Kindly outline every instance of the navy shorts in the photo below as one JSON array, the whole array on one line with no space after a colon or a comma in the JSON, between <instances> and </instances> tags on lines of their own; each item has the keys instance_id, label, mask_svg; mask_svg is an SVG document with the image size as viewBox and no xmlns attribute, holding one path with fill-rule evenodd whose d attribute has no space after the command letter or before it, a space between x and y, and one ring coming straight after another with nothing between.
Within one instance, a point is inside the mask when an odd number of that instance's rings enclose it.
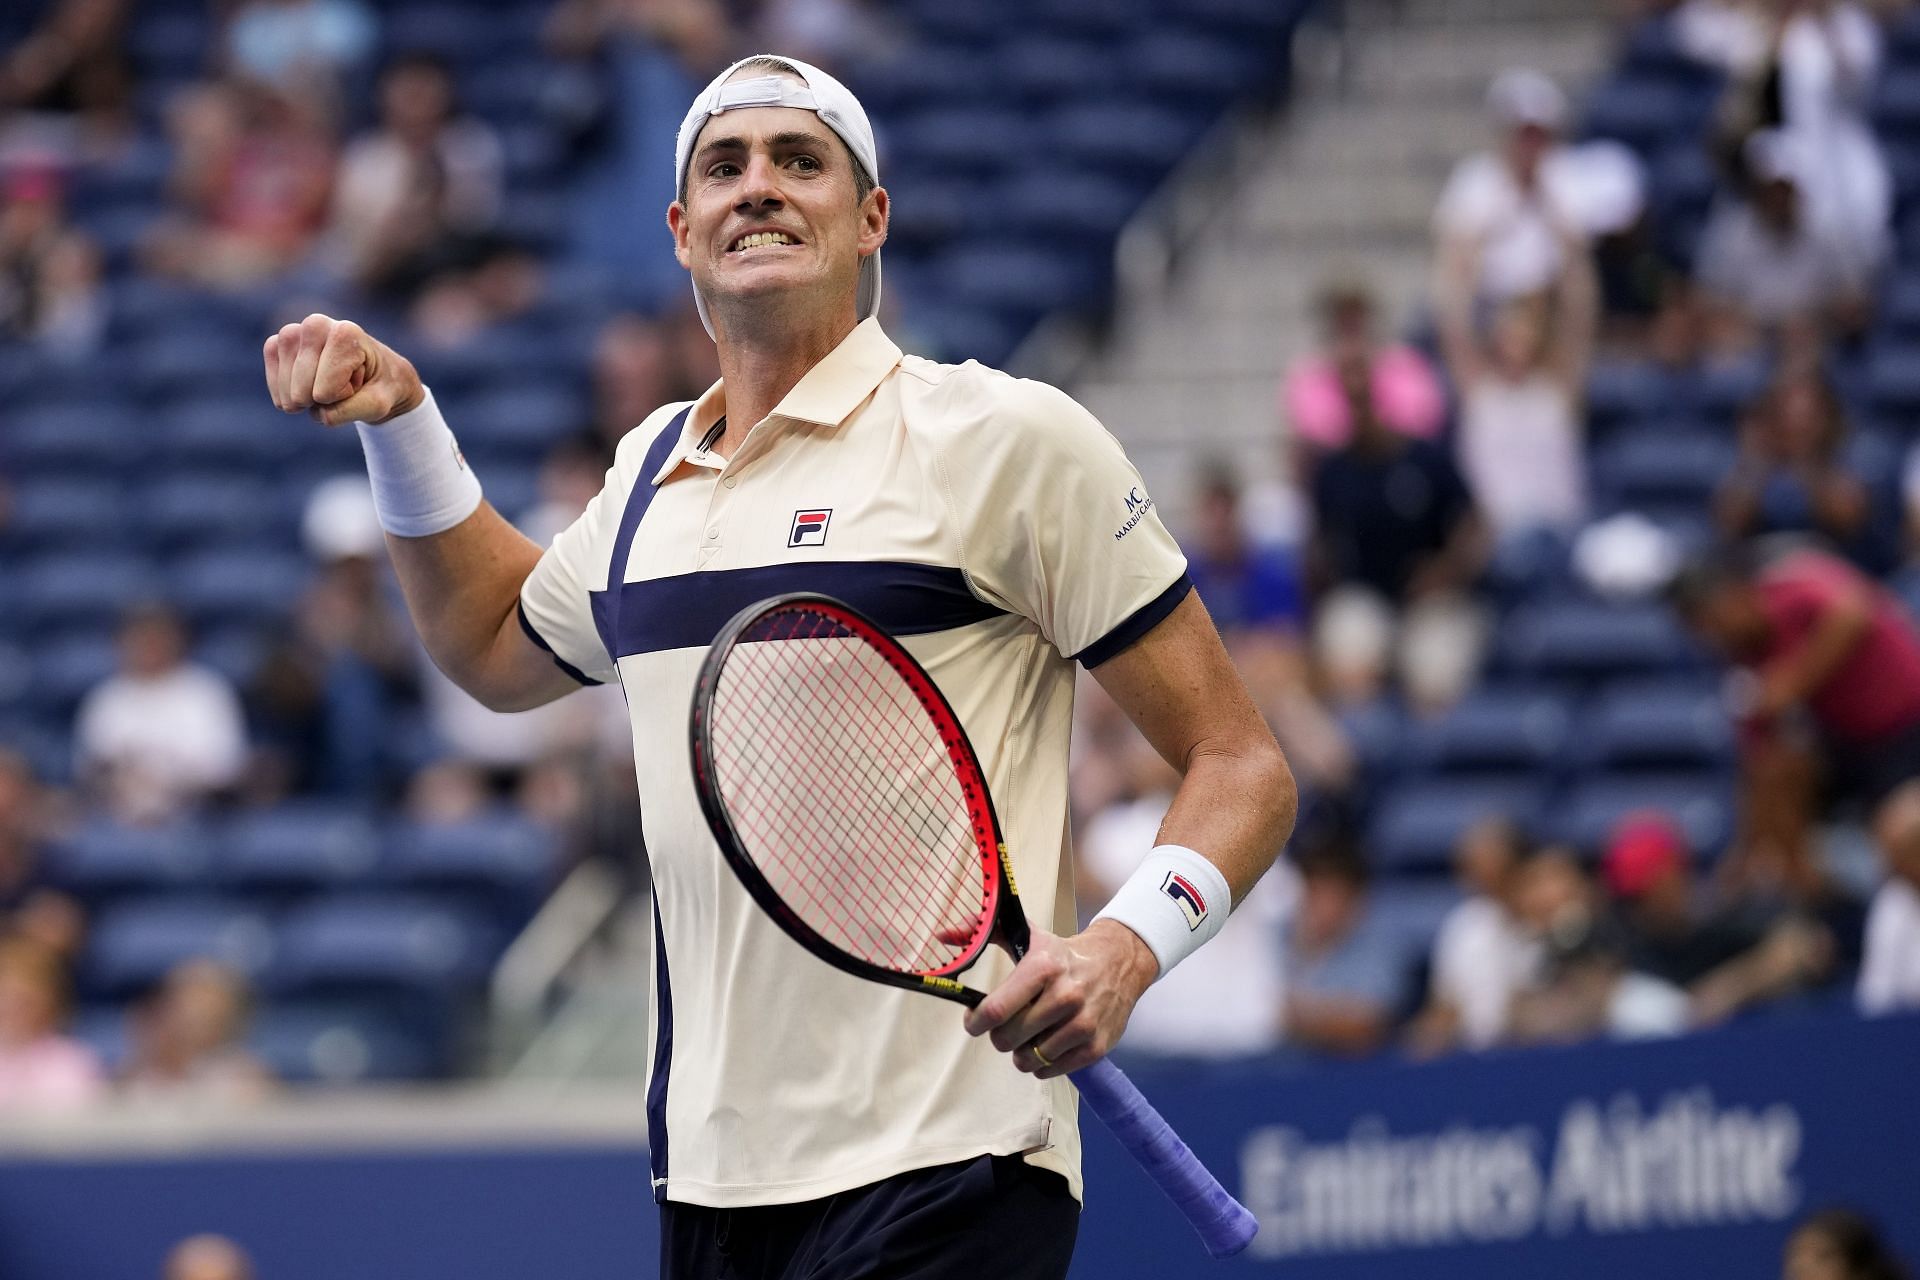
<instances>
[{"instance_id":1,"label":"navy shorts","mask_svg":"<svg viewBox=\"0 0 1920 1280\"><path fill-rule=\"evenodd\" d=\"M1078 1227L1079 1207L1060 1175L1028 1165L1019 1157L985 1157L917 1170L823 1199L787 1205L718 1209L669 1201L661 1204L661 1280L988 1280L1064 1280Z\"/></svg>"}]
</instances>

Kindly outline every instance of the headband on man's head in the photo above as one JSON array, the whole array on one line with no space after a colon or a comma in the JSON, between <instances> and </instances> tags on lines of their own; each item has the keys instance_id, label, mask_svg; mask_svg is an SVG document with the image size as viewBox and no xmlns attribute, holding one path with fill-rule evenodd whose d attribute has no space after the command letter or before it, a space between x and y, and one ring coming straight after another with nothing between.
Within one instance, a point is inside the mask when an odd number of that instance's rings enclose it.
<instances>
[{"instance_id":1,"label":"headband on man's head","mask_svg":"<svg viewBox=\"0 0 1920 1280\"><path fill-rule=\"evenodd\" d=\"M732 63L696 97L683 121L676 139L676 186L684 189L695 143L708 118L733 110L775 106L814 111L843 142L869 179L878 184L877 148L871 124L856 97L838 79L804 62L775 55L755 55ZM861 262L856 310L863 321L877 312L881 289L880 255L877 251ZM783 70L729 81L744 65L776 63L801 78L798 84ZM696 307L711 337L714 330L704 302L695 286Z\"/></svg>"}]
</instances>

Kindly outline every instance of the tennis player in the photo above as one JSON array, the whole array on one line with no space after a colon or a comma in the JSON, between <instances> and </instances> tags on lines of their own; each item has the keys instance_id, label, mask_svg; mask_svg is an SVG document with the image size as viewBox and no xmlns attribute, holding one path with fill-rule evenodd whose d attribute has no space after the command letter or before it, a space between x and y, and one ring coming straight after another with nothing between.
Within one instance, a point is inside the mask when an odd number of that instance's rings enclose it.
<instances>
[{"instance_id":1,"label":"tennis player","mask_svg":"<svg viewBox=\"0 0 1920 1280\"><path fill-rule=\"evenodd\" d=\"M620 682L628 702L656 903L649 1140L666 1278L1059 1278L1069 1265L1081 1191L1075 1090L1063 1076L1112 1050L1144 988L1210 937L1270 863L1290 830L1296 800L1288 767L1222 649L1140 477L1093 417L1060 391L969 363L953 367L902 354L876 321L889 210L868 118L843 84L803 62L759 56L731 66L697 97L677 137L680 189L666 222L719 355L722 380L693 403L665 405L625 436L599 497L544 553L487 505L432 397L408 361L352 323L314 314L265 342L266 375L276 405L332 425L357 422L389 548L416 624L436 663L494 709L531 708L587 683ZM988 774L1036 939L1017 969L995 948L974 976L993 993L973 1012L852 978L812 959L755 906L720 857L696 803L684 730L699 660L723 622L745 604L791 589L843 597L902 638L955 705ZM1154 849L1088 929L1076 932L1068 847L1067 756L1076 663L1088 667L1185 778Z\"/></svg>"}]
</instances>

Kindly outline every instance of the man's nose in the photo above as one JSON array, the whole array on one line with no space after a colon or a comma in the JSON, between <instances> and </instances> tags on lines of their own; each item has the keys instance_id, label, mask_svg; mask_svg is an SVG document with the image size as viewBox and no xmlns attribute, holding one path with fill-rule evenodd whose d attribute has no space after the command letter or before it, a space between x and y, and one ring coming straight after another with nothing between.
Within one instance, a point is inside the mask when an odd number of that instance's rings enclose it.
<instances>
[{"instance_id":1,"label":"man's nose","mask_svg":"<svg viewBox=\"0 0 1920 1280\"><path fill-rule=\"evenodd\" d=\"M779 184L779 170L770 157L757 155L749 158L739 193L739 207L743 209L781 203L782 199Z\"/></svg>"}]
</instances>

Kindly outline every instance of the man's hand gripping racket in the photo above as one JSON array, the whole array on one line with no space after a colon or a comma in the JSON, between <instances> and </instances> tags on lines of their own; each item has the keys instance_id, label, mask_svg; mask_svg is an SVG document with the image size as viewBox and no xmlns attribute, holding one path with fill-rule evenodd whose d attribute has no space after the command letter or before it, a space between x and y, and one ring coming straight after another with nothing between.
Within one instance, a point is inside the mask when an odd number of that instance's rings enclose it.
<instances>
[{"instance_id":1,"label":"man's hand gripping racket","mask_svg":"<svg viewBox=\"0 0 1920 1280\"><path fill-rule=\"evenodd\" d=\"M734 617L713 641L697 682L691 721L693 774L704 813L724 856L755 900L802 946L846 973L976 1006L986 997L957 979L995 941L1019 960L1033 935L1017 894L984 774L953 710L925 671L892 637L847 605L818 595L786 595L755 604ZM1070 1074L1085 1101L1187 1217L1215 1258L1241 1252L1258 1229L1254 1217L1221 1186L1119 1069L1103 1059Z\"/></svg>"}]
</instances>

